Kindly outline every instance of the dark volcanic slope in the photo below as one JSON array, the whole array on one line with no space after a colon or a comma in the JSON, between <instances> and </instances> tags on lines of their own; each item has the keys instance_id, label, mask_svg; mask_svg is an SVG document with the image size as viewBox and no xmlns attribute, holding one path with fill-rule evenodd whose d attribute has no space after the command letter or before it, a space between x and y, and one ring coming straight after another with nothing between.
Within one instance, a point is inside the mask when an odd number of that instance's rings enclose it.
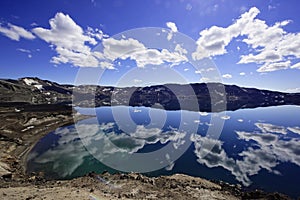
<instances>
[{"instance_id":1,"label":"dark volcanic slope","mask_svg":"<svg viewBox=\"0 0 300 200\"><path fill-rule=\"evenodd\" d=\"M73 86L64 85L60 85L54 82L49 81L45 80L41 80L37 78L22 78L18 80L5 79L7 80L0 80L0 101L2 104L8 102L22 102L32 104L53 104L67 102L71 102L71 97Z\"/></svg>"},{"instance_id":2,"label":"dark volcanic slope","mask_svg":"<svg viewBox=\"0 0 300 200\"><path fill-rule=\"evenodd\" d=\"M71 85L62 85L49 81L36 78L22 78L17 80L5 79L0 80L0 104L3 106L21 103L34 104L71 104L82 107L103 106L125 105L138 106L157 106L158 103L166 109L171 110L185 109L188 110L213 111L234 110L242 108L250 108L266 106L283 105L300 105L300 93L285 93L265 90L261 90L253 88L244 88L233 85L224 85L220 83L203 83L187 85L172 84L143 87L135 87L119 88L90 85L75 86Z\"/></svg>"}]
</instances>

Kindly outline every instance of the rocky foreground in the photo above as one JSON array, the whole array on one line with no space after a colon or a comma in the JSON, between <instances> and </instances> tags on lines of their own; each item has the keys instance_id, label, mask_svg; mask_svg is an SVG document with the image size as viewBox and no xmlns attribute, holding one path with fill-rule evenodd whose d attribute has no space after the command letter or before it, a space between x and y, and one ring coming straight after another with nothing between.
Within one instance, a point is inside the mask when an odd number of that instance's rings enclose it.
<instances>
[{"instance_id":1,"label":"rocky foreground","mask_svg":"<svg viewBox=\"0 0 300 200\"><path fill-rule=\"evenodd\" d=\"M61 126L71 124L75 121L90 117L75 114L73 118L73 111L71 107L63 105L32 105L15 103L0 107L0 171L0 199L70 199L87 199L91 200L104 199L210 199L285 199L290 199L282 194L270 194L260 191L244 191L240 187L220 182L215 183L210 181L180 174L176 174L171 176L149 177L134 173L126 174L108 174L110 173L97 174L91 173L83 177L71 180L60 181L50 180L45 180L40 174L26 174L25 164L27 154L37 141L48 133Z\"/></svg>"}]
</instances>

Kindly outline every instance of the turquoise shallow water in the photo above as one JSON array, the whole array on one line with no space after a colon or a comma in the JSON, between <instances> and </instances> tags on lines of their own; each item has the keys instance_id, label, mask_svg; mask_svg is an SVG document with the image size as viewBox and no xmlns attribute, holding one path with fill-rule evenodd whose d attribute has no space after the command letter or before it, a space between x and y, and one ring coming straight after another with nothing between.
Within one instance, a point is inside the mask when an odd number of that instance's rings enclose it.
<instances>
[{"instance_id":1,"label":"turquoise shallow water","mask_svg":"<svg viewBox=\"0 0 300 200\"><path fill-rule=\"evenodd\" d=\"M265 190L282 192L294 197L300 196L299 184L300 186L300 163L300 106L279 106L272 107L249 109L243 109L219 114L184 111L167 111L143 107L104 107L96 108L97 117L81 121L75 125L62 127L50 133L40 140L29 154L27 166L28 172L42 172L49 178L67 179L84 175L90 171L101 172L105 170L115 172L126 165L134 170L147 169L155 166L159 168L154 171L148 170L147 175L154 176L178 173L182 173L209 179L221 180L232 183L238 183L251 189L256 188ZM225 125L219 135L207 134L209 129L213 134L216 120L211 119L219 116ZM143 161L132 161L129 165L125 160L131 160L130 155L146 155ZM89 109L77 108L80 113L91 114L95 110ZM125 109L131 121L121 122ZM153 152L164 152L155 155L155 157L146 157ZM183 151L176 158L174 152ZM163 151L167 145L171 147Z\"/></svg>"}]
</instances>

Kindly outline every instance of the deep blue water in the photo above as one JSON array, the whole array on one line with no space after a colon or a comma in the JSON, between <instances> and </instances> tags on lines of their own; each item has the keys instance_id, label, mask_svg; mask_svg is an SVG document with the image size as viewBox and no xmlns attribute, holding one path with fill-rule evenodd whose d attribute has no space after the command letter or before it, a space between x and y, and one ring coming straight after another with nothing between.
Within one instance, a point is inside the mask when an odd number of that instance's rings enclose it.
<instances>
[{"instance_id":1,"label":"deep blue water","mask_svg":"<svg viewBox=\"0 0 300 200\"><path fill-rule=\"evenodd\" d=\"M42 138L31 151L28 157L28 172L42 172L46 177L51 178L67 179L80 176L92 171L101 173L105 170L112 172L120 171L139 171L151 176L179 173L202 177L207 179L222 180L228 182L242 185L251 189L257 188L269 191L275 191L285 193L293 197L300 197L300 106L278 106L265 108L245 109L220 113L203 113L187 111L168 111L157 109L141 107L101 107L96 109L96 117L81 121L75 125L62 127ZM94 109L77 108L81 113L92 114ZM215 126L222 126L220 134Z\"/></svg>"}]
</instances>

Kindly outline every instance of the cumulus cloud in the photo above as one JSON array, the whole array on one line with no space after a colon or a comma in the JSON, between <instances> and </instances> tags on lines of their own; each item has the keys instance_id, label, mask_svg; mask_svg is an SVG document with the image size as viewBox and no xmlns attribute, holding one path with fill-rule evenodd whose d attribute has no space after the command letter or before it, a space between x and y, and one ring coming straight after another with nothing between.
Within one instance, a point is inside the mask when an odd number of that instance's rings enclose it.
<instances>
[{"instance_id":1,"label":"cumulus cloud","mask_svg":"<svg viewBox=\"0 0 300 200\"><path fill-rule=\"evenodd\" d=\"M131 38L125 38L119 39L110 38L99 29L94 29L89 27L84 31L80 26L76 24L70 16L62 13L57 13L53 19L49 19L50 29L37 27L32 30L37 36L53 46L58 55L54 56L51 61L56 64L65 63L70 63L75 66L84 67L100 67L110 69L114 69L114 65L113 62L117 59L124 59L122 60L130 59L135 61L138 67L144 67L147 65L160 65L164 63L170 63L172 66L180 64L178 63L189 61L185 55L188 52L178 44L172 53L166 49L159 50L155 49L150 49L148 48L138 40ZM103 51L92 51L90 47L97 44L100 39L103 45ZM169 21L166 26L170 27L172 33L177 32L177 28L175 24Z\"/></svg>"},{"instance_id":2,"label":"cumulus cloud","mask_svg":"<svg viewBox=\"0 0 300 200\"><path fill-rule=\"evenodd\" d=\"M230 74L225 74L223 75L222 76L222 77L228 79L232 78L232 75Z\"/></svg>"},{"instance_id":3,"label":"cumulus cloud","mask_svg":"<svg viewBox=\"0 0 300 200\"><path fill-rule=\"evenodd\" d=\"M241 72L241 73L238 74L242 76L246 75L246 73L245 72Z\"/></svg>"},{"instance_id":4,"label":"cumulus cloud","mask_svg":"<svg viewBox=\"0 0 300 200\"><path fill-rule=\"evenodd\" d=\"M246 55L242 55L241 58L242 59L238 62L241 64L254 62L257 63L263 63L267 62L267 63L279 61L283 58L281 56L278 52L274 51L264 51L260 53L255 55L251 54L244 56Z\"/></svg>"},{"instance_id":5,"label":"cumulus cloud","mask_svg":"<svg viewBox=\"0 0 300 200\"><path fill-rule=\"evenodd\" d=\"M183 54L185 49L181 48L177 46L174 52L170 52L169 50L165 49L160 50L154 49L149 49L145 47L142 43L135 39L130 38L126 39L122 39L118 40L113 38L103 39L103 44L104 48L103 53L103 57L107 59L111 62L119 58L124 60L128 58L135 61L138 67L144 67L147 65L159 65L165 63L171 63L172 66L177 65L183 62L187 62L188 61L187 57Z\"/></svg>"},{"instance_id":6,"label":"cumulus cloud","mask_svg":"<svg viewBox=\"0 0 300 200\"><path fill-rule=\"evenodd\" d=\"M173 35L173 33L178 32L178 30L176 24L173 22L167 22L166 25L167 27L171 29L171 30L168 34L167 39L170 40L172 39Z\"/></svg>"},{"instance_id":7,"label":"cumulus cloud","mask_svg":"<svg viewBox=\"0 0 300 200\"><path fill-rule=\"evenodd\" d=\"M51 61L56 64L65 63L71 63L76 66L83 67L97 67L99 63L97 59L93 54L93 53L89 51L81 52L75 51L72 49L65 48L60 46L57 46L56 49L55 49L58 54L58 56L53 57ZM103 65L104 67L107 65Z\"/></svg>"},{"instance_id":8,"label":"cumulus cloud","mask_svg":"<svg viewBox=\"0 0 300 200\"><path fill-rule=\"evenodd\" d=\"M103 61L99 63L102 68L113 69L115 69L113 64L109 62L108 62Z\"/></svg>"},{"instance_id":9,"label":"cumulus cloud","mask_svg":"<svg viewBox=\"0 0 300 200\"><path fill-rule=\"evenodd\" d=\"M176 24L173 22L168 22L167 21L166 26L171 29L171 31L175 32L179 32L178 31Z\"/></svg>"},{"instance_id":10,"label":"cumulus cloud","mask_svg":"<svg viewBox=\"0 0 300 200\"><path fill-rule=\"evenodd\" d=\"M286 62L282 62L266 63L257 70L259 72L269 72L278 70L287 69L288 69L291 63L290 61L284 61Z\"/></svg>"},{"instance_id":11,"label":"cumulus cloud","mask_svg":"<svg viewBox=\"0 0 300 200\"><path fill-rule=\"evenodd\" d=\"M130 38L128 39L122 39L118 40L113 38L107 38L109 39L104 39L102 43L104 48L103 51L104 57L112 61L118 58L123 59L129 58L131 54L141 51L146 50L146 47L141 43L138 40Z\"/></svg>"},{"instance_id":12,"label":"cumulus cloud","mask_svg":"<svg viewBox=\"0 0 300 200\"><path fill-rule=\"evenodd\" d=\"M33 29L33 32L42 39L49 43L53 44L53 45L62 47L79 51L83 50L88 51L88 47L83 44L86 42L93 44L97 43L95 39L87 36L88 35L84 35L82 28L73 21L69 15L66 15L62 13L57 13L54 18L53 18L49 20L50 28L51 29L47 29L39 27Z\"/></svg>"},{"instance_id":13,"label":"cumulus cloud","mask_svg":"<svg viewBox=\"0 0 300 200\"><path fill-rule=\"evenodd\" d=\"M177 44L175 47L175 51L181 54L181 55L186 54L187 54L187 50L183 48L180 44Z\"/></svg>"},{"instance_id":14,"label":"cumulus cloud","mask_svg":"<svg viewBox=\"0 0 300 200\"><path fill-rule=\"evenodd\" d=\"M103 33L103 31L97 28L93 29L92 27L87 27L86 34L91 37L94 38L98 39L99 40L103 40L101 39L106 38L110 37L108 35Z\"/></svg>"},{"instance_id":15,"label":"cumulus cloud","mask_svg":"<svg viewBox=\"0 0 300 200\"><path fill-rule=\"evenodd\" d=\"M241 41L247 44L249 48L249 52L252 51L253 53L242 55L239 64L254 63L261 64L257 72L268 72L291 68L299 69L300 65L298 61L290 62L294 59L300 58L300 33L288 33L282 28L287 25L292 21L286 20L279 22L277 22L273 25L267 25L265 21L256 18L260 12L255 6L248 11L244 13L232 24L226 27L213 26L200 32L200 36L197 42L197 50L192 55L194 60L200 60L204 58L214 56L226 54L227 52L226 48L232 40L238 37L243 37Z\"/></svg>"},{"instance_id":16,"label":"cumulus cloud","mask_svg":"<svg viewBox=\"0 0 300 200\"><path fill-rule=\"evenodd\" d=\"M30 39L31 40L35 38L35 37L31 32L27 30L22 27L14 25L10 23L5 27L0 25L0 33L1 33L7 37L13 40L18 41L20 40L20 38Z\"/></svg>"},{"instance_id":17,"label":"cumulus cloud","mask_svg":"<svg viewBox=\"0 0 300 200\"><path fill-rule=\"evenodd\" d=\"M56 64L63 63L71 63L76 66L85 67L95 67L99 65L98 61L91 51L90 47L86 44L96 45L97 43L96 39L90 36L100 37L99 33L95 33L90 30L89 29L88 34L85 34L81 27L74 22L72 18L68 15L61 13L57 13L53 19L49 19L50 29L43 28L39 27L32 29L32 30L38 37L54 46L56 51L58 55L52 58L52 62Z\"/></svg>"},{"instance_id":18,"label":"cumulus cloud","mask_svg":"<svg viewBox=\"0 0 300 200\"><path fill-rule=\"evenodd\" d=\"M292 69L300 69L300 62L298 63L297 63L291 66Z\"/></svg>"},{"instance_id":19,"label":"cumulus cloud","mask_svg":"<svg viewBox=\"0 0 300 200\"><path fill-rule=\"evenodd\" d=\"M212 26L211 28L207 29L204 30L199 33L200 35L199 39L197 41L197 49L192 55L193 59L198 60L200 60L206 57L216 56L217 55L221 55L227 53L226 48L226 46L230 43L232 39L237 37L242 34L242 30L246 28L247 23L251 22L258 15L259 11L257 8L253 7L247 12L241 15L239 19L235 21L235 23L225 28L224 27Z\"/></svg>"}]
</instances>

